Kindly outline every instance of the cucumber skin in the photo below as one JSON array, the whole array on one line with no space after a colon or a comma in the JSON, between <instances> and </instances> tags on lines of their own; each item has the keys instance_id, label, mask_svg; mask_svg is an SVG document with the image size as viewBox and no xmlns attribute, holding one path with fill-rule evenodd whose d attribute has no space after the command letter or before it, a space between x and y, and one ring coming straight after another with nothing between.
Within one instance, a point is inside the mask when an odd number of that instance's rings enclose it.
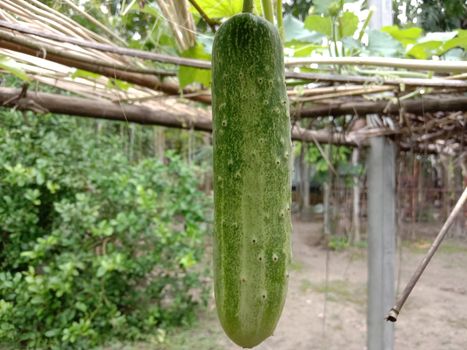
<instances>
[{"instance_id":1,"label":"cucumber skin","mask_svg":"<svg viewBox=\"0 0 467 350\"><path fill-rule=\"evenodd\" d=\"M224 331L237 344L246 348L254 347L272 334L282 311L287 290L288 271L291 255L290 239L291 229L290 205L291 201L291 147L289 110L284 75L283 49L278 32L270 23L263 19L250 14L240 14L232 17L219 28L214 39L212 61L214 203L214 238L213 242L214 284L217 312Z\"/></svg>"}]
</instances>

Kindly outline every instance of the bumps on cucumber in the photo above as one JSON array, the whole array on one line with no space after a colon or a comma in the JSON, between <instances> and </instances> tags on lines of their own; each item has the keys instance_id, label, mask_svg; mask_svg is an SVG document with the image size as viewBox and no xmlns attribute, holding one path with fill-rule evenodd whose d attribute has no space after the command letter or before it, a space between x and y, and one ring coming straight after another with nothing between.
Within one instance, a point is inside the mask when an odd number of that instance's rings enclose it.
<instances>
[{"instance_id":1,"label":"bumps on cucumber","mask_svg":"<svg viewBox=\"0 0 467 350\"><path fill-rule=\"evenodd\" d=\"M215 223L214 228L214 286L218 315L224 331L237 344L246 348L254 347L273 334L283 308L287 289L288 269L291 252L290 244L291 224L290 206L291 200L291 152L290 123L284 75L283 49L278 32L270 22L251 14L244 13L233 16L221 26L215 36L212 58L213 135Z\"/></svg>"}]
</instances>

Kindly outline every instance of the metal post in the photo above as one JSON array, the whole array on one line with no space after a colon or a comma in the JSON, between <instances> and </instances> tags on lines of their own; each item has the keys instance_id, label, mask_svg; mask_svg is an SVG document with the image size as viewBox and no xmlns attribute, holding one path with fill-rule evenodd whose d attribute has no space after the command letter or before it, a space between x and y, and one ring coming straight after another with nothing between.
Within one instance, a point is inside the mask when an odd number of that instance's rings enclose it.
<instances>
[{"instance_id":1,"label":"metal post","mask_svg":"<svg viewBox=\"0 0 467 350\"><path fill-rule=\"evenodd\" d=\"M394 325L385 321L387 306L391 307L395 301L395 262L396 240L396 217L395 213L396 193L395 181L396 171L395 165L396 157L396 147L388 138L376 137L370 140L370 145L368 161L368 314L367 318L368 336L368 350L394 350ZM384 26L393 24L392 0L369 0L369 6L375 10L370 23L370 29L379 29Z\"/></svg>"},{"instance_id":2,"label":"metal post","mask_svg":"<svg viewBox=\"0 0 467 350\"><path fill-rule=\"evenodd\" d=\"M385 321L386 311L394 304L395 296L395 256L396 244L395 189L395 171L396 149L394 144L389 139L382 137L375 137L370 140L368 163L368 316L367 320L368 334L368 350L392 350L394 346L394 328L392 324Z\"/></svg>"}]
</instances>

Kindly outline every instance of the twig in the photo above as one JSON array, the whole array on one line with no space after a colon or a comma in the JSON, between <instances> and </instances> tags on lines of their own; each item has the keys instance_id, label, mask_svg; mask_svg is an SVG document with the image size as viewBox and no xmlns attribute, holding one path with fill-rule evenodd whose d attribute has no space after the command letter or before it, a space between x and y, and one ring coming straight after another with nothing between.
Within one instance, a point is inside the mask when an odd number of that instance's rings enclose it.
<instances>
[{"instance_id":1,"label":"twig","mask_svg":"<svg viewBox=\"0 0 467 350\"><path fill-rule=\"evenodd\" d=\"M370 88L363 88L347 91L338 92L307 97L299 97L292 100L295 102L306 102L317 101L331 98L347 96L362 95L377 93L389 91L392 91L396 88L393 86L378 86Z\"/></svg>"},{"instance_id":2,"label":"twig","mask_svg":"<svg viewBox=\"0 0 467 350\"><path fill-rule=\"evenodd\" d=\"M65 2L72 8L76 11L81 15L88 19L90 21L95 25L100 28L108 34L113 38L117 40L121 43L126 45L126 42L121 38L104 25L93 17L89 15L89 14L82 10L71 1L69 0L62 0Z\"/></svg>"},{"instance_id":3,"label":"twig","mask_svg":"<svg viewBox=\"0 0 467 350\"><path fill-rule=\"evenodd\" d=\"M456 217L461 211L465 202L467 201L467 186L463 193L443 226L437 236L429 250L415 271L394 307L388 313L386 320L392 322L396 322L399 314L403 306L425 269L442 242L453 223Z\"/></svg>"},{"instance_id":4,"label":"twig","mask_svg":"<svg viewBox=\"0 0 467 350\"><path fill-rule=\"evenodd\" d=\"M199 5L196 0L189 0L189 1L192 5L198 12L204 20L209 26L214 33L216 30L216 25L218 25L221 23L217 20L214 20L209 17Z\"/></svg>"},{"instance_id":5,"label":"twig","mask_svg":"<svg viewBox=\"0 0 467 350\"><path fill-rule=\"evenodd\" d=\"M310 89L296 90L289 90L288 93L289 96L296 96L298 97L311 96L323 94L340 92L349 91L359 90L365 86L359 85L339 85L335 86L319 87ZM368 86L369 89L373 86ZM383 86L378 85L379 88Z\"/></svg>"}]
</instances>

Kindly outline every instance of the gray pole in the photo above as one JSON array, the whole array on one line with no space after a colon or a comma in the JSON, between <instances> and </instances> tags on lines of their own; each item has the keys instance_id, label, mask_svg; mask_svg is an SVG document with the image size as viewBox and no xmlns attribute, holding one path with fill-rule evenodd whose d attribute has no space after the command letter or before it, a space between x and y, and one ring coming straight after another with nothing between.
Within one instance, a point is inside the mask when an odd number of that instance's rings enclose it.
<instances>
[{"instance_id":1,"label":"gray pole","mask_svg":"<svg viewBox=\"0 0 467 350\"><path fill-rule=\"evenodd\" d=\"M395 234L396 229L395 206L395 171L396 149L393 143L385 137L375 137L370 140L370 144L368 160L368 315L367 319L368 333L368 350L392 350L394 345L394 325L385 321L387 311L395 302L395 247L396 243Z\"/></svg>"},{"instance_id":2,"label":"gray pole","mask_svg":"<svg viewBox=\"0 0 467 350\"><path fill-rule=\"evenodd\" d=\"M395 208L396 198L395 177L396 148L389 138L381 137L374 137L370 141L368 161L368 303L367 328L368 332L368 350L394 350L394 324L385 321L386 311L395 303L395 262L396 240L396 219ZM376 8L370 24L370 29L377 29L387 25L392 25L392 0L369 0L369 6Z\"/></svg>"}]
</instances>

